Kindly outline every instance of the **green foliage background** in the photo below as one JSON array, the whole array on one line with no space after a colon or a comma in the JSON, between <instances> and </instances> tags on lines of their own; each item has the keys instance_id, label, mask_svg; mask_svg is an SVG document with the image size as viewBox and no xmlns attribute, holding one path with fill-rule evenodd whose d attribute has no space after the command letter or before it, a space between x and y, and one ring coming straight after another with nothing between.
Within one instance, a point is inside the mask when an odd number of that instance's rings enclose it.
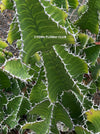
<instances>
[{"instance_id":1,"label":"green foliage background","mask_svg":"<svg viewBox=\"0 0 100 134\"><path fill-rule=\"evenodd\" d=\"M89 0L86 2L79 0L18 0L2 0L2 4L0 6L2 12L7 9L15 11L15 15L10 26L7 38L8 43L0 39L0 109L0 133L7 134L10 130L15 130L21 134L28 133L27 129L29 129L31 133L35 132L37 134L59 134L62 132L74 132L77 134L91 134L100 132L100 113L99 106L93 102L93 97L97 90L100 90L100 46L95 44L96 41L99 41L100 36L99 34L100 0ZM12 53L6 50L6 47L13 44L16 40L16 46L19 50L18 57L14 57Z\"/></svg>"}]
</instances>

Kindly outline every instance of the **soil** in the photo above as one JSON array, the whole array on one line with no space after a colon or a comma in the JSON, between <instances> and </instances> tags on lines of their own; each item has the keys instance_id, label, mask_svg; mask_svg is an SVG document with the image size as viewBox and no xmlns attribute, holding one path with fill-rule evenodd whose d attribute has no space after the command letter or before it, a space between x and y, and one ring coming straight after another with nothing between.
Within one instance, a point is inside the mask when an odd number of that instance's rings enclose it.
<instances>
[{"instance_id":1,"label":"soil","mask_svg":"<svg viewBox=\"0 0 100 134\"><path fill-rule=\"evenodd\" d=\"M0 37L1 39L6 40L8 31L11 23L14 16L14 11L10 10L6 10L2 13L0 13Z\"/></svg>"}]
</instances>

